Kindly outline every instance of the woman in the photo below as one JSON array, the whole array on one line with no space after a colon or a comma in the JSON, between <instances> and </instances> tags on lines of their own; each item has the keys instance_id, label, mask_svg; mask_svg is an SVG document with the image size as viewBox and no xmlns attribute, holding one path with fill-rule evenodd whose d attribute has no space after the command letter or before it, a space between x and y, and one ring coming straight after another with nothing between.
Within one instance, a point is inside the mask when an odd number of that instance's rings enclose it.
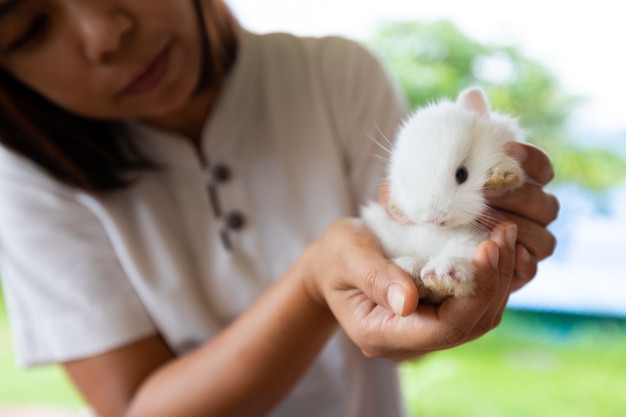
<instances>
[{"instance_id":1,"label":"woman","mask_svg":"<svg viewBox=\"0 0 626 417\"><path fill-rule=\"evenodd\" d=\"M18 359L24 365L59 362L98 416L255 416L270 413L276 416L394 416L403 414L393 362L454 346L478 337L498 324L510 293L535 276L537 261L551 254L555 240L545 228L557 214L557 201L541 189L552 177L552 167L543 152L522 144L512 148L533 181L516 192L493 200L499 224L475 252L478 288L474 297L450 299L438 307L420 305L412 280L384 257L375 238L352 216L360 203L373 196L384 169L371 154L378 152L367 135L391 136L407 109L376 60L356 44L340 39L301 39L282 34L259 36L242 31L222 0L112 0L92 3L78 0L6 0L0 3L1 90L0 235L4 284Z\"/></svg>"}]
</instances>

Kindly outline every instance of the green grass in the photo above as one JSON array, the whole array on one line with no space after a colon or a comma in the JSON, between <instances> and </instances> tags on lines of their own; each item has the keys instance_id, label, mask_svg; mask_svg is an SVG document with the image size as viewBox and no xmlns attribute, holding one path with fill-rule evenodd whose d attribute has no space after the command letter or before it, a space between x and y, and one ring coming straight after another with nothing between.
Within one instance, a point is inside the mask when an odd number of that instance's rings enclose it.
<instances>
[{"instance_id":1,"label":"green grass","mask_svg":"<svg viewBox=\"0 0 626 417\"><path fill-rule=\"evenodd\" d=\"M501 326L491 333L475 342L447 351L436 353L420 361L403 365L401 372L407 402L412 416L463 417L541 417L568 416L621 417L626 416L626 323L620 320L508 311Z\"/></svg>"},{"instance_id":2,"label":"green grass","mask_svg":"<svg viewBox=\"0 0 626 417\"><path fill-rule=\"evenodd\" d=\"M621 320L508 311L501 326L486 336L472 343L450 350L433 354L419 361L405 364L400 368L406 401L412 417L553 417L558 416L579 417L626 417L626 321ZM50 366L23 371L16 368L10 345L7 319L0 292L0 405L43 405L75 409L81 406L82 402L58 367Z\"/></svg>"}]
</instances>

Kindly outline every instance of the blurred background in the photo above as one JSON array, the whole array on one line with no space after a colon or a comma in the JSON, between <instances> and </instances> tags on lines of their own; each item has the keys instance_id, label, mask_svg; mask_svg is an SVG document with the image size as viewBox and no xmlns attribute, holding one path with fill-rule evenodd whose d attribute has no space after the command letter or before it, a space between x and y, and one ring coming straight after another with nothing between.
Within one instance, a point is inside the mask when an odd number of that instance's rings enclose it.
<instances>
[{"instance_id":1,"label":"blurred background","mask_svg":"<svg viewBox=\"0 0 626 417\"><path fill-rule=\"evenodd\" d=\"M419 2L404 0L369 1L327 0L229 0L246 29L256 32L284 31L308 36L339 35L361 41L377 54L400 84L414 107L439 97L455 97L460 89L477 84L486 89L494 109L517 115L529 132L530 141L549 151L557 173L550 190L558 195L563 208L552 229L560 242L554 257L542 263L536 280L513 296L502 326L478 341L401 366L406 403L413 417L492 416L568 416L623 417L626 413L626 261L626 88L623 80L626 75L626 2L619 0L574 1L532 0L516 3L493 0ZM83 405L55 366L19 372L14 367L4 307L0 302L0 417L19 407L41 407L52 410L76 410Z\"/></svg>"}]
</instances>

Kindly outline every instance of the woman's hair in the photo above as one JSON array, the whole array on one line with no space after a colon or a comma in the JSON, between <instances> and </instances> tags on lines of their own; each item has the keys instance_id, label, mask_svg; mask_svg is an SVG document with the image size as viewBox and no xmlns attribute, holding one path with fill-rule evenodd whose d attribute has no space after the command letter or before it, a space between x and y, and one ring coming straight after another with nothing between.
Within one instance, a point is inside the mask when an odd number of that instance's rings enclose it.
<instances>
[{"instance_id":1,"label":"woman's hair","mask_svg":"<svg viewBox=\"0 0 626 417\"><path fill-rule=\"evenodd\" d=\"M134 174L157 167L152 161L140 152L129 138L125 137L122 123L118 122L89 119L69 112L57 106L28 87L0 68L0 143L34 162L60 181L70 186L94 193L119 189L131 183ZM237 52L239 24L222 0L190 0L195 5L202 32L203 65L202 77L198 86L198 91L221 82L234 63Z\"/></svg>"}]
</instances>

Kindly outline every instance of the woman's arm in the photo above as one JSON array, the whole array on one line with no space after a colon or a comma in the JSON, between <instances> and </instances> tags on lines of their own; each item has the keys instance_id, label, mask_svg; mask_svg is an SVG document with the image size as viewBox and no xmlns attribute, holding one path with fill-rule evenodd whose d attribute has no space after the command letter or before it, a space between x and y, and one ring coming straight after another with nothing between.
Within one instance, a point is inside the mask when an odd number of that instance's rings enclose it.
<instances>
[{"instance_id":1,"label":"woman's arm","mask_svg":"<svg viewBox=\"0 0 626 417\"><path fill-rule=\"evenodd\" d=\"M284 277L263 294L261 298L232 324L204 346L180 358L175 358L160 337L154 336L125 347L93 357L65 363L64 367L71 378L100 417L137 416L259 416L270 410L285 395L313 361L335 329L336 322L329 310L313 301L303 286L310 271L311 254L309 249Z\"/></svg>"},{"instance_id":2,"label":"woman's arm","mask_svg":"<svg viewBox=\"0 0 626 417\"><path fill-rule=\"evenodd\" d=\"M508 223L496 227L490 239L479 246L473 260L477 270L478 291L474 296L447 300L439 307L418 305L417 292L411 278L384 257L377 239L357 219L343 219L333 224L322 238L312 244L290 270L258 299L255 304L216 337L198 349L180 358L175 358L160 338L155 336L101 355L66 363L64 367L79 389L101 417L139 416L259 416L271 410L288 392L313 361L335 329L336 319L366 355L401 360L432 351L457 345L482 335L499 323L510 289L515 252L511 243L515 238L515 225Z\"/></svg>"}]
</instances>

